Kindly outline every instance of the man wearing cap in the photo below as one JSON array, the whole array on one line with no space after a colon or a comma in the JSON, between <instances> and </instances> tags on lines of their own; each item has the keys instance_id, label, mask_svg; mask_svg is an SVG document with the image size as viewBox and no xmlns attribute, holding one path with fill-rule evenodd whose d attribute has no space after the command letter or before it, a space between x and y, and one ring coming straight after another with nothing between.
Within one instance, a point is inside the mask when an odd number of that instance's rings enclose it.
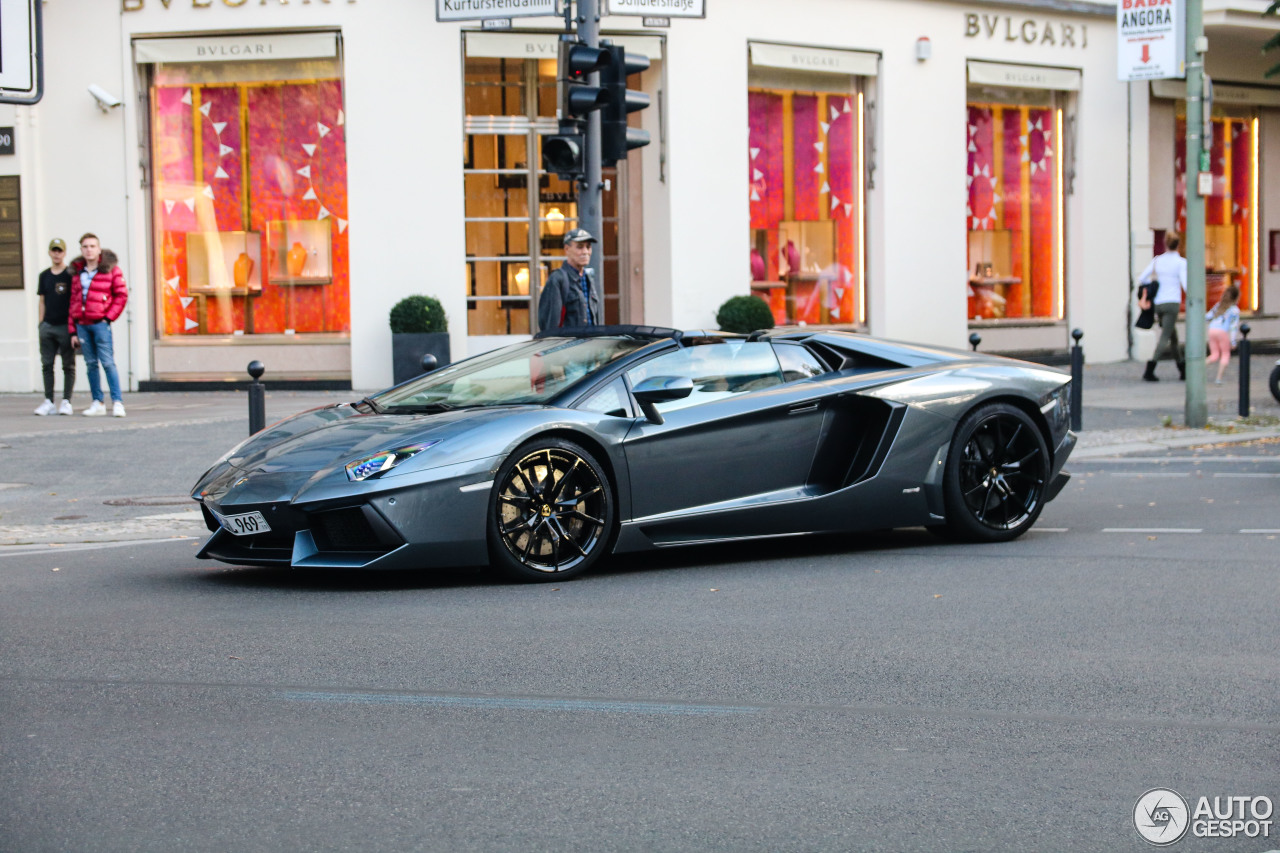
<instances>
[{"instance_id":1,"label":"man wearing cap","mask_svg":"<svg viewBox=\"0 0 1280 853\"><path fill-rule=\"evenodd\" d=\"M550 274L539 298L539 327L540 331L595 325L603 323L603 314L601 297L594 284L590 263L593 243L597 241L588 231L579 228L571 230L564 236L565 262Z\"/></svg>"},{"instance_id":2,"label":"man wearing cap","mask_svg":"<svg viewBox=\"0 0 1280 853\"><path fill-rule=\"evenodd\" d=\"M50 242L48 250L53 265L40 273L38 286L39 304L39 338L45 399L35 411L35 415L44 416L54 414L69 415L73 413L71 402L76 370L72 338L68 322L72 278L65 262L66 243L58 237ZM60 357L63 375L63 395L59 407L54 405L54 357Z\"/></svg>"}]
</instances>

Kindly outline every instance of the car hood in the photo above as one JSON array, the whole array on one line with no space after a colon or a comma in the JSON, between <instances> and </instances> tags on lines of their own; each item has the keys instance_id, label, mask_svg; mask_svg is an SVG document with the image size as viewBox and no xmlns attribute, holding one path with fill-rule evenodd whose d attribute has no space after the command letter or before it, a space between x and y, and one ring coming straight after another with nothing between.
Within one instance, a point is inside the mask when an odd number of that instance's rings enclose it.
<instances>
[{"instance_id":1,"label":"car hood","mask_svg":"<svg viewBox=\"0 0 1280 853\"><path fill-rule=\"evenodd\" d=\"M488 423L534 407L508 406L467 409L431 414L364 414L347 403L308 411L284 420L257 434L231 452L224 462L245 473L316 472L361 457L426 441L441 441ZM477 447L477 455L485 455Z\"/></svg>"}]
</instances>

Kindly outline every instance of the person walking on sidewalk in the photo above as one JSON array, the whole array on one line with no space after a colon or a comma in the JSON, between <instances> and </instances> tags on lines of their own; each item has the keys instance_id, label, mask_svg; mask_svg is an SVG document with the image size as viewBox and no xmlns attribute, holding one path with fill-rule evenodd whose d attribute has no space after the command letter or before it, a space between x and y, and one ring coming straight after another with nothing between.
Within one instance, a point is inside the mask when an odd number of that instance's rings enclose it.
<instances>
[{"instance_id":1,"label":"person walking on sidewalk","mask_svg":"<svg viewBox=\"0 0 1280 853\"><path fill-rule=\"evenodd\" d=\"M72 344L82 346L93 403L81 413L86 416L101 416L106 414L98 369L100 363L105 376L113 403L112 415L125 418L118 373L114 358L111 324L123 312L127 302L127 289L121 269L117 266L115 253L101 248L98 236L87 232L80 240L81 255L71 263L72 285L68 326L72 334Z\"/></svg>"},{"instance_id":2,"label":"person walking on sidewalk","mask_svg":"<svg viewBox=\"0 0 1280 853\"><path fill-rule=\"evenodd\" d=\"M73 413L71 401L76 371L74 349L68 324L72 277L65 263L65 241L56 237L49 244L51 267L40 273L38 286L39 306L39 339L45 400L35 410L35 415L44 416L55 414L69 415ZM54 361L60 357L63 376L63 393L60 405L54 406Z\"/></svg>"},{"instance_id":3,"label":"person walking on sidewalk","mask_svg":"<svg viewBox=\"0 0 1280 853\"><path fill-rule=\"evenodd\" d=\"M1226 287L1220 300L1206 315L1209 351L1208 364L1218 361L1218 369L1215 384L1222 384L1225 370L1230 359L1231 352L1237 345L1239 338L1240 312L1238 307L1239 287L1233 284Z\"/></svg>"},{"instance_id":4,"label":"person walking on sidewalk","mask_svg":"<svg viewBox=\"0 0 1280 853\"><path fill-rule=\"evenodd\" d=\"M1162 330L1151 358L1147 363L1142 379L1146 381L1158 381L1155 371L1157 363L1171 344L1180 379L1185 379L1185 359L1180 350L1176 327L1181 302L1187 286L1187 261L1179 253L1180 238L1175 234L1167 234L1165 241L1166 251L1152 259L1139 277L1140 284L1148 284L1154 281L1159 284L1153 300L1156 317Z\"/></svg>"}]
</instances>

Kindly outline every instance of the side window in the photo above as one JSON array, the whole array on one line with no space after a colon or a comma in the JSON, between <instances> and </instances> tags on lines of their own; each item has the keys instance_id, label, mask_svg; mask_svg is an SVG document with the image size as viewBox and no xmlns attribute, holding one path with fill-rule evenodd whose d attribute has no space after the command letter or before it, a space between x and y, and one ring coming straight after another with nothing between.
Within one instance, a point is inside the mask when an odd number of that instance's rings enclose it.
<instances>
[{"instance_id":1,"label":"side window","mask_svg":"<svg viewBox=\"0 0 1280 853\"><path fill-rule=\"evenodd\" d=\"M577 406L578 409L612 416L625 418L634 416L631 407L629 397L622 379L618 378L593 394Z\"/></svg>"},{"instance_id":2,"label":"side window","mask_svg":"<svg viewBox=\"0 0 1280 853\"><path fill-rule=\"evenodd\" d=\"M694 390L687 398L657 404L658 411L668 411L704 403L781 384L784 378L772 346L766 342L748 342L733 340L683 348L657 357L627 372L627 377L633 386L647 378L658 376L688 377L694 383Z\"/></svg>"},{"instance_id":3,"label":"side window","mask_svg":"<svg viewBox=\"0 0 1280 853\"><path fill-rule=\"evenodd\" d=\"M827 373L827 369L804 345L779 343L775 347L775 352L780 363L784 381L789 382L815 377Z\"/></svg>"}]
</instances>

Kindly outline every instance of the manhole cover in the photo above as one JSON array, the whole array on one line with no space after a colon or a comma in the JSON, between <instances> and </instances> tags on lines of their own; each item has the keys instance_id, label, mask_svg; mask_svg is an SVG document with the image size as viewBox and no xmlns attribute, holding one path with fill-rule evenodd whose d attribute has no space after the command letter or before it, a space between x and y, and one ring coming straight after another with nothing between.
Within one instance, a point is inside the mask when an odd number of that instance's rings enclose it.
<instances>
[{"instance_id":1,"label":"manhole cover","mask_svg":"<svg viewBox=\"0 0 1280 853\"><path fill-rule=\"evenodd\" d=\"M133 506L138 507L186 505L192 502L188 496L154 496L152 497L139 497L106 499L103 504L110 506Z\"/></svg>"}]
</instances>

